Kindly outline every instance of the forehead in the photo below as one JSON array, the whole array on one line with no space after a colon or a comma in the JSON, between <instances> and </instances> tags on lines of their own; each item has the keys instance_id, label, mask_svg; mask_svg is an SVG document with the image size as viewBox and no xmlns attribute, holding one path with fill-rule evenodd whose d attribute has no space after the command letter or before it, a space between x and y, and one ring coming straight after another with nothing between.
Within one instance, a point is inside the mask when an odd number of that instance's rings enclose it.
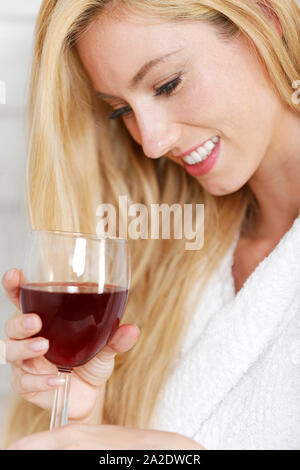
<instances>
[{"instance_id":1,"label":"forehead","mask_svg":"<svg viewBox=\"0 0 300 470\"><path fill-rule=\"evenodd\" d=\"M81 60L95 83L102 87L107 87L115 80L120 80L120 76L127 83L140 67L146 62L154 58L180 49L184 51L199 34L199 30L208 26L202 23L196 22L180 23L157 18L149 18L131 13L125 14L119 17L107 13L97 17L92 21L87 30L78 42L77 47ZM170 56L170 61L177 59L175 54L174 57Z\"/></svg>"},{"instance_id":2,"label":"forehead","mask_svg":"<svg viewBox=\"0 0 300 470\"><path fill-rule=\"evenodd\" d=\"M107 13L98 16L92 21L84 35L80 39L77 46L81 52L109 57L120 52L132 54L133 50L137 54L143 51L145 53L157 48L158 43L162 48L169 38L180 41L178 36L180 25L156 18L149 18L132 13L124 14L118 18Z\"/></svg>"}]
</instances>

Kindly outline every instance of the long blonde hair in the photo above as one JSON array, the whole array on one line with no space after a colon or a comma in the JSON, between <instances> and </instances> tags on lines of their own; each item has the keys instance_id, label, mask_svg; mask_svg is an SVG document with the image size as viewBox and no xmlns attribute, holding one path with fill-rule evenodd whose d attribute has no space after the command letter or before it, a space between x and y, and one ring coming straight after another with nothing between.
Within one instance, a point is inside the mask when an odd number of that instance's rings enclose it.
<instances>
[{"instance_id":1,"label":"long blonde hair","mask_svg":"<svg viewBox=\"0 0 300 470\"><path fill-rule=\"evenodd\" d=\"M137 324L141 330L139 340L131 351L116 356L114 371L106 387L103 423L145 428L149 426L159 394L171 369L194 311L187 300L193 292L199 295L231 244L249 209L255 206L255 199L247 185L235 193L220 197L213 197L181 167L167 159L153 160L145 157L141 148L133 140L122 122L108 120L109 107L104 103L95 103L92 84L80 62L74 46L80 35L95 17L103 12L131 11L172 21L207 21L226 39L240 33L247 36L265 65L275 90L294 112L300 114L300 106L292 102L292 82L300 77L300 9L295 0L250 1L243 0L44 0L37 19L30 89L28 140L27 195L29 216L32 227L96 233L96 208L101 203L110 203L117 207L119 195L126 195L129 203L143 203L149 208L152 203L205 204L204 248L192 252L184 249L185 239L135 240L132 244L132 284L123 322ZM7 429L6 445L21 436L48 428L49 413L17 397L14 402ZM266 11L274 13L281 22L283 37L279 35L269 20Z\"/></svg>"}]
</instances>

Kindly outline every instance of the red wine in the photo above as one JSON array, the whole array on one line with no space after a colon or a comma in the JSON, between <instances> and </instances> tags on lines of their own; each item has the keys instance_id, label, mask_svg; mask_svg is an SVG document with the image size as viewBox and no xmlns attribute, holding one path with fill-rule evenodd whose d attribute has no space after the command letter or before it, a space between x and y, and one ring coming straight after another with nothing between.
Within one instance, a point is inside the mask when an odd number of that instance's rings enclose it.
<instances>
[{"instance_id":1,"label":"red wine","mask_svg":"<svg viewBox=\"0 0 300 470\"><path fill-rule=\"evenodd\" d=\"M41 336L49 340L49 349L45 357L59 368L64 369L70 369L85 364L102 349L117 329L127 301L128 290L107 284L104 287L103 292L99 293L97 284L87 283L32 283L20 288L20 304L23 313L37 313L42 319L42 329L36 336Z\"/></svg>"}]
</instances>

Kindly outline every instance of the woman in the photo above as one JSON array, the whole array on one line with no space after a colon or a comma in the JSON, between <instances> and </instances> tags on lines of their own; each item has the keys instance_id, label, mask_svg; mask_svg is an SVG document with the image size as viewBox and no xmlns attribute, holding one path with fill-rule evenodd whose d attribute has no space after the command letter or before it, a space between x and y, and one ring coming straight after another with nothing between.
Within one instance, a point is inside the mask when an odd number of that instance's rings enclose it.
<instances>
[{"instance_id":1,"label":"woman","mask_svg":"<svg viewBox=\"0 0 300 470\"><path fill-rule=\"evenodd\" d=\"M73 0L69 2L49 0L43 2L37 23L31 86L29 123L28 204L33 227L95 232L97 204L105 202L117 203L119 195L127 195L131 203L205 203L205 242L202 250L185 252L182 240L134 241L131 293L122 325L106 348L88 364L76 370L70 406L71 424L58 432L35 434L14 444L9 448L131 448L224 449L299 448L299 381L296 364L286 358L286 345L293 341L299 325L299 298L295 296L299 251L296 241L299 234L300 107L293 86L300 74L300 8L295 0L201 0L192 2L183 0ZM30 351L31 336L41 330L41 321L34 313L28 331L22 325L22 315L7 321L7 361L12 364L12 384L18 395L7 431L7 445L24 435L47 429L52 396L54 368L43 357L49 345L39 341L40 350ZM18 309L19 271L13 270L10 280L2 278L7 294Z\"/></svg>"}]
</instances>

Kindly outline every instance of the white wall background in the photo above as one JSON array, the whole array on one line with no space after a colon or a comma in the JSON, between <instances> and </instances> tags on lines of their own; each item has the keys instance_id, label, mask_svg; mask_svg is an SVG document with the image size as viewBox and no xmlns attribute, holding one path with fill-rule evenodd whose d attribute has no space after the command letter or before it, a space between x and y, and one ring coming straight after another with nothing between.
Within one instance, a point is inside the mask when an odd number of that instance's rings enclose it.
<instances>
[{"instance_id":1,"label":"white wall background","mask_svg":"<svg viewBox=\"0 0 300 470\"><path fill-rule=\"evenodd\" d=\"M0 81L4 81L6 85L6 104L0 104L0 278L9 269L14 267L21 268L24 242L27 226L24 201L25 185L25 167L26 161L24 112L26 108L27 91L32 50L33 27L42 0L0 0ZM0 365L0 433L2 433L5 421L7 405L11 391L10 382L10 365ZM5 296L2 285L0 291L0 338L4 338L4 324L8 317L12 315L14 308Z\"/></svg>"}]
</instances>

